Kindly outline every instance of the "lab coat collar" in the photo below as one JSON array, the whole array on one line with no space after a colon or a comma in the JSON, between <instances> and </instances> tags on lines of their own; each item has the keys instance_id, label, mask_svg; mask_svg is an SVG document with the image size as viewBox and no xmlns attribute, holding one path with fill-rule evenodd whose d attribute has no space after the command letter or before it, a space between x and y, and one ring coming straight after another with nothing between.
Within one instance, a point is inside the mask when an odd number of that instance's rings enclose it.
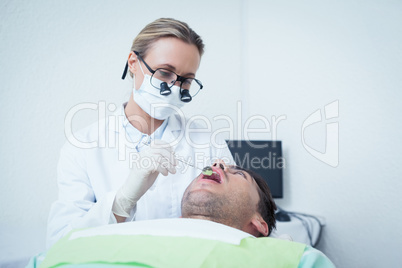
<instances>
[{"instance_id":1,"label":"lab coat collar","mask_svg":"<svg viewBox=\"0 0 402 268\"><path fill-rule=\"evenodd\" d=\"M123 103L119 110L117 110L114 114L114 116L118 118L118 127L116 131L117 132L119 133L126 132L125 129L126 128L130 127L130 124L128 118L127 118L124 110L128 102L124 102L126 103ZM161 126L156 129L155 132L150 135L151 136L159 137L160 138L162 136L165 129L168 124L169 119L170 121L170 116L168 119L164 120L164 121ZM138 135L144 135L138 129L137 131Z\"/></svg>"},{"instance_id":2,"label":"lab coat collar","mask_svg":"<svg viewBox=\"0 0 402 268\"><path fill-rule=\"evenodd\" d=\"M166 141L167 143L174 142L175 145L179 142L175 142L180 135L184 135L184 128L186 119L178 115L172 115L167 119L163 123L152 135L156 135L156 137ZM116 120L116 124L119 124L115 130L119 136L119 141L127 141L126 134L126 127L130 124L125 114L124 109L127 103L127 102L122 104L122 106L114 113ZM143 135L139 130L137 135Z\"/></svg>"}]
</instances>

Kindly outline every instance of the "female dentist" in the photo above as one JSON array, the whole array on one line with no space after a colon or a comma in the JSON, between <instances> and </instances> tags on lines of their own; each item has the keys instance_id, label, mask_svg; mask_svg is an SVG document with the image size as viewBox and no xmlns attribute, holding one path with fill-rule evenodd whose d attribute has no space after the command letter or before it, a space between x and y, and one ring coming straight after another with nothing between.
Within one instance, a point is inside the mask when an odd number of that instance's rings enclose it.
<instances>
[{"instance_id":1,"label":"female dentist","mask_svg":"<svg viewBox=\"0 0 402 268\"><path fill-rule=\"evenodd\" d=\"M214 158L220 158L233 163L233 158L224 140L211 140L211 133L193 122L190 127L180 109L184 105L191 105L191 100L203 87L201 82L195 78L204 48L201 38L185 23L172 19L158 19L145 27L134 40L123 76L123 80L128 71L133 78L133 91L128 101L112 116L95 123L74 134L74 140L78 140L85 144L91 144L95 141L97 145L86 149L68 139L61 151L57 174L59 193L58 200L53 203L49 213L47 240L48 248L72 229L91 227L127 221L177 217L181 215L180 205L183 193L187 186L200 172L200 168L212 163Z\"/></svg>"}]
</instances>

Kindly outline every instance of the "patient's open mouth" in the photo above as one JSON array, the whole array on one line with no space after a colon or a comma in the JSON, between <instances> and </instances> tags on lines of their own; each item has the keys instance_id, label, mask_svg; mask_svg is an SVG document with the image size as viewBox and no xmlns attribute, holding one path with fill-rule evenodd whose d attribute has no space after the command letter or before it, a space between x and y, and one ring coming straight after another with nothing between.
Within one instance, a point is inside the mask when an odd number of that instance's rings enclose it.
<instances>
[{"instance_id":1,"label":"patient's open mouth","mask_svg":"<svg viewBox=\"0 0 402 268\"><path fill-rule=\"evenodd\" d=\"M211 175L202 174L204 175L202 175L202 179L215 181L215 182L219 183L223 183L222 182L221 176L217 172L213 171Z\"/></svg>"}]
</instances>

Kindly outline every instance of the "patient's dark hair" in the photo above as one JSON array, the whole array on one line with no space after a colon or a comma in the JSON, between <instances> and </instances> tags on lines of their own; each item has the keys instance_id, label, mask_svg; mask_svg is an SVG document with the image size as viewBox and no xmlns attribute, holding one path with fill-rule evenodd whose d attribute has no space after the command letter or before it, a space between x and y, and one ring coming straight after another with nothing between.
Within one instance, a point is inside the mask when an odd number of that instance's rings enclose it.
<instances>
[{"instance_id":1,"label":"patient's dark hair","mask_svg":"<svg viewBox=\"0 0 402 268\"><path fill-rule=\"evenodd\" d=\"M271 194L270 189L266 182L260 175L255 172L251 170L245 169L238 166L236 168L244 171L248 173L255 181L258 186L258 191L260 200L257 206L257 211L260 213L264 220L268 225L269 231L268 236L271 232L276 226L275 211L277 208Z\"/></svg>"}]
</instances>

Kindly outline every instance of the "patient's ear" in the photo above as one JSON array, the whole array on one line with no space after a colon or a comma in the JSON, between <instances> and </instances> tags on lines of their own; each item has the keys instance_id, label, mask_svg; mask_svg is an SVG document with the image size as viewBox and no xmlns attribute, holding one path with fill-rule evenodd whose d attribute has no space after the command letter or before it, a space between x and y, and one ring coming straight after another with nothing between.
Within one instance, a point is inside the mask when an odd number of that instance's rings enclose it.
<instances>
[{"instance_id":1,"label":"patient's ear","mask_svg":"<svg viewBox=\"0 0 402 268\"><path fill-rule=\"evenodd\" d=\"M269 232L268 228L268 224L267 224L259 213L256 213L252 218L248 227L250 228L250 230L246 232L248 232L252 234L257 237L262 236L268 236L268 232Z\"/></svg>"}]
</instances>

